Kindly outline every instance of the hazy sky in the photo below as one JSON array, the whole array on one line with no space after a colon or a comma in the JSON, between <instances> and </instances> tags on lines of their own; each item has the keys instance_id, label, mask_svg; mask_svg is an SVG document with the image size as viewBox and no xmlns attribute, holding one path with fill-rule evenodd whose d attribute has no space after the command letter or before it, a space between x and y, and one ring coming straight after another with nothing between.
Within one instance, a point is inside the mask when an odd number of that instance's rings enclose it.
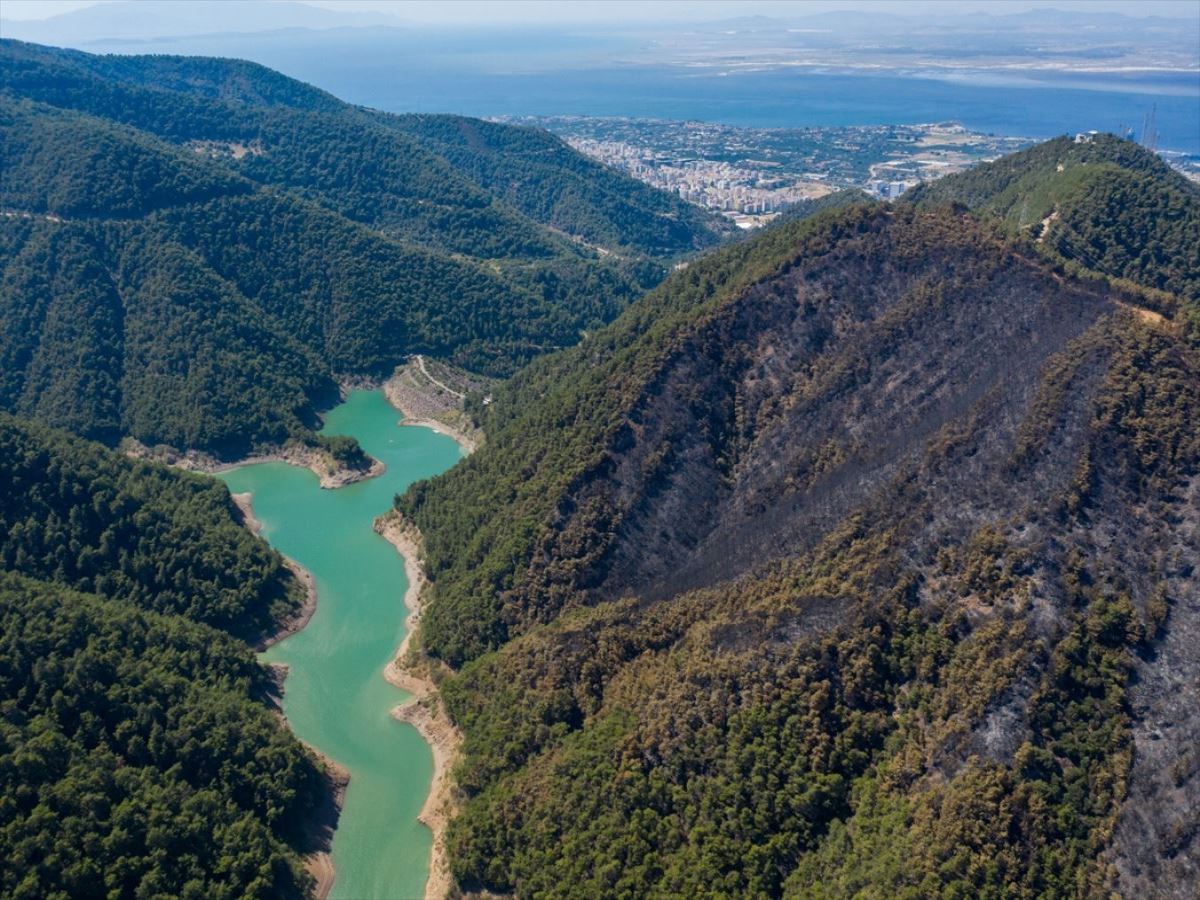
<instances>
[{"instance_id":1,"label":"hazy sky","mask_svg":"<svg viewBox=\"0 0 1200 900\"><path fill-rule=\"evenodd\" d=\"M1081 11L1111 11L1133 16L1155 15L1192 18L1199 14L1198 0L301 0L311 5L337 10L385 12L407 22L440 23L491 23L534 24L548 22L577 22L692 21L746 15L792 16L842 9L875 10L914 15L936 12L990 12L1000 14L1036 8L1077 9ZM11 19L39 19L96 4L97 0L3 0L3 17Z\"/></svg>"}]
</instances>

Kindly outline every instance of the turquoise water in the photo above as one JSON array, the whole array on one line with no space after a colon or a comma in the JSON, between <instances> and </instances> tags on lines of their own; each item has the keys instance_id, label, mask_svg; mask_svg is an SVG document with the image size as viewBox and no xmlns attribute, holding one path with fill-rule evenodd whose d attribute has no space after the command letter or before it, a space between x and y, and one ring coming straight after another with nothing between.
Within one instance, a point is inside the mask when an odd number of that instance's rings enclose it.
<instances>
[{"instance_id":1,"label":"turquoise water","mask_svg":"<svg viewBox=\"0 0 1200 900\"><path fill-rule=\"evenodd\" d=\"M432 773L431 752L413 727L390 718L390 710L407 696L387 683L381 674L405 634L403 595L407 586L402 559L392 546L372 531L373 518L389 509L393 496L412 482L445 471L462 456L457 443L426 428L398 427L399 415L378 391L356 391L327 415L323 434L354 435L367 452L387 465L383 476L334 490L321 490L313 472L278 462L246 466L221 475L232 492L250 492L267 541L313 573L318 591L318 610L305 629L265 652L264 659L289 665L283 708L296 735L350 770L351 780L333 843L334 898L403 898L423 896L432 835L416 818L428 792Z\"/></svg>"}]
</instances>

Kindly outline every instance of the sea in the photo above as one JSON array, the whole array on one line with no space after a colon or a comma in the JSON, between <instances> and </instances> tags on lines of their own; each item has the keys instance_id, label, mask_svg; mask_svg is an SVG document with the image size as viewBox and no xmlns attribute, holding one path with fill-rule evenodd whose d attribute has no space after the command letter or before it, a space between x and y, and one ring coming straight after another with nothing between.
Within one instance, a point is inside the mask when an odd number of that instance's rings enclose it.
<instances>
[{"instance_id":1,"label":"sea","mask_svg":"<svg viewBox=\"0 0 1200 900\"><path fill-rule=\"evenodd\" d=\"M747 127L789 127L900 124L953 121L986 133L1039 139L1093 129L1142 137L1151 117L1158 147L1200 157L1200 71L1060 72L1031 70L932 72L920 68L891 70L648 64L623 38L532 30L469 33L379 28L221 35L141 42L106 42L82 48L97 52L199 53L252 59L327 90L346 101L392 112L451 113L472 116L607 116L708 121Z\"/></svg>"}]
</instances>

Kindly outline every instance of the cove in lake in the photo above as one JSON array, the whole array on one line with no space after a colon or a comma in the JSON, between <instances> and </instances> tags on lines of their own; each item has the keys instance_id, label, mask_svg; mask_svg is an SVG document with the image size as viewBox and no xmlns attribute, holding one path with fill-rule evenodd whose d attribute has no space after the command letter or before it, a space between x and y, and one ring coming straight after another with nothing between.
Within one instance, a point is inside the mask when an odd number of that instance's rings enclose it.
<instances>
[{"instance_id":1,"label":"cove in lake","mask_svg":"<svg viewBox=\"0 0 1200 900\"><path fill-rule=\"evenodd\" d=\"M371 528L375 517L389 510L394 495L413 482L443 472L463 456L454 440L425 428L398 426L399 415L378 391L356 391L327 415L323 434L355 436L366 452L387 465L384 475L334 490L322 490L312 471L282 463L252 464L222 474L232 492L251 492L256 517L269 544L311 571L319 594L316 613L304 629L264 653L264 661L288 664L283 707L293 731L303 740L345 767L352 777L333 842L333 858L336 874L332 898L399 898L423 896L431 848L431 834L417 819L432 777L432 753L413 727L393 719L389 712L407 696L384 680L383 671L405 635L404 593L408 587L401 556Z\"/></svg>"}]
</instances>

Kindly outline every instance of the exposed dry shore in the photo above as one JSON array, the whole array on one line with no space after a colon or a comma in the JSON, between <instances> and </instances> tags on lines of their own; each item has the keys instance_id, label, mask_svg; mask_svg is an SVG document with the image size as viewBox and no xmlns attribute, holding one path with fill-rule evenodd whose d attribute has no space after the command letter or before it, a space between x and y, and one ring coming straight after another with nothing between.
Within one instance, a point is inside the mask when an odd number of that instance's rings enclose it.
<instances>
[{"instance_id":1,"label":"exposed dry shore","mask_svg":"<svg viewBox=\"0 0 1200 900\"><path fill-rule=\"evenodd\" d=\"M317 900L326 900L330 894L337 874L332 859L332 841L338 818L343 807L346 791L350 781L350 773L335 761L310 745L305 744L324 766L329 786L327 807L313 817L306 835L306 843L312 848L305 858L305 868L315 881L313 892Z\"/></svg>"},{"instance_id":2,"label":"exposed dry shore","mask_svg":"<svg viewBox=\"0 0 1200 900\"><path fill-rule=\"evenodd\" d=\"M336 875L332 860L331 852L322 851L311 855L306 859L305 868L309 875L314 879L313 896L318 900L327 900L332 890ZM346 787L342 786L340 796L334 801L340 811Z\"/></svg>"},{"instance_id":3,"label":"exposed dry shore","mask_svg":"<svg viewBox=\"0 0 1200 900\"><path fill-rule=\"evenodd\" d=\"M438 369L440 377L450 378L454 386L447 385L431 373L424 357L414 356L384 381L363 376L341 376L338 383L342 399L352 389L382 389L388 402L403 415L402 425L424 427L452 438L469 454L482 443L483 435L463 410L464 391L487 389L493 380L430 361L428 365ZM222 461L210 454L194 450L178 451L172 448L148 446L133 438L125 437L120 448L127 456L161 462L184 470L216 474L246 465L274 462L283 462L310 469L319 478L322 489L333 489L382 475L386 468L382 462L372 458L368 469L353 469L342 466L329 454L317 448L290 442L233 462Z\"/></svg>"},{"instance_id":4,"label":"exposed dry shore","mask_svg":"<svg viewBox=\"0 0 1200 900\"><path fill-rule=\"evenodd\" d=\"M456 812L456 798L449 773L458 756L463 738L448 716L437 689L433 661L415 651L411 643L419 627L426 579L421 564L423 553L422 537L414 524L406 522L395 508L375 519L374 529L394 546L403 558L408 586L403 600L407 608L406 635L383 674L390 683L410 694L410 699L393 709L393 717L412 725L431 748L434 767L429 793L417 818L433 832L429 872L425 888L425 900L443 900L453 887L445 841L447 824ZM473 426L463 409L463 391L480 386L463 382L458 392L429 373L421 357L414 357L382 384L388 402L404 415L402 425L426 427L455 440L468 455L482 443L483 433Z\"/></svg>"},{"instance_id":5,"label":"exposed dry shore","mask_svg":"<svg viewBox=\"0 0 1200 900\"><path fill-rule=\"evenodd\" d=\"M420 622L421 594L426 582L421 565L421 534L393 509L375 519L375 530L395 547L404 560L408 588L403 599L408 611L406 635L383 674L390 683L413 696L393 710L393 717L411 724L432 749L434 769L430 790L418 818L434 833L425 900L443 900L452 887L445 841L446 828L457 807L449 772L461 746L461 736L449 718L437 690L432 661L410 650L410 642ZM228 464L194 451L182 454L156 452L135 441L128 441L124 449L129 456L153 459L184 469L214 474L244 465L268 462L285 462L310 468L321 480L321 487L332 489L384 473L384 464L376 459L368 471L334 469L327 453L294 444ZM322 900L331 892L335 874L330 851L332 836L350 778L349 772L311 746L310 751L324 764L330 783L330 809L315 817L305 842L313 848L306 856L306 868L316 881L315 895ZM477 448L481 436L476 430L456 427L454 404L435 411L439 418L416 413L429 411L427 389L412 384L403 367L382 386L387 400L404 416L403 425L426 427L455 439L468 454ZM285 556L284 560L305 588L305 599L299 611L282 624L279 630L259 642L260 651L301 630L315 614L317 599L315 582L308 570ZM262 526L254 513L250 493L231 494L246 527L257 536ZM287 668L275 663L273 667L281 697Z\"/></svg>"},{"instance_id":6,"label":"exposed dry shore","mask_svg":"<svg viewBox=\"0 0 1200 900\"><path fill-rule=\"evenodd\" d=\"M405 418L399 423L403 426L425 427L437 433L451 438L462 447L468 455L479 447L477 441L466 432L446 423L436 419L428 419L412 418L405 414Z\"/></svg>"},{"instance_id":7,"label":"exposed dry shore","mask_svg":"<svg viewBox=\"0 0 1200 900\"><path fill-rule=\"evenodd\" d=\"M304 587L304 598L300 607L279 625L278 630L255 641L255 650L261 652L304 628L315 613L317 605L317 593L314 578L310 572L294 560L284 556L284 562L300 584ZM238 509L244 526L256 536L260 534L262 526L254 513L251 493L231 493L231 497Z\"/></svg>"},{"instance_id":8,"label":"exposed dry shore","mask_svg":"<svg viewBox=\"0 0 1200 900\"><path fill-rule=\"evenodd\" d=\"M474 426L463 409L463 397L466 390L480 389L491 382L479 376L473 376L469 379L459 370L454 370L461 380L455 389L430 374L423 357L415 356L406 364L397 368L391 377L382 383L382 388L389 403L404 415L403 425L425 427L452 438L469 454L478 448L483 439L483 432ZM448 369L440 375L450 377Z\"/></svg>"},{"instance_id":9,"label":"exposed dry shore","mask_svg":"<svg viewBox=\"0 0 1200 900\"><path fill-rule=\"evenodd\" d=\"M319 478L321 489L333 489L383 474L385 467L381 461L373 459L369 469L352 469L340 466L329 454L315 448L297 444L288 444L232 462L224 462L208 454L192 450L184 452L148 447L133 439L126 438L121 447L128 456L161 462L184 470L216 474L247 465L274 462L283 462L309 469Z\"/></svg>"},{"instance_id":10,"label":"exposed dry shore","mask_svg":"<svg viewBox=\"0 0 1200 900\"><path fill-rule=\"evenodd\" d=\"M458 756L462 738L447 714L433 678L433 661L413 651L410 643L420 622L421 594L426 582L420 563L422 552L421 537L415 526L405 522L395 509L375 519L375 530L392 544L404 559L408 586L404 600L409 611L406 636L383 674L389 682L412 695L410 699L393 709L393 716L414 726L432 749L434 770L429 793L418 817L433 832L433 843L425 895L426 900L443 900L452 886L445 841L446 827L456 811L456 799L450 777L450 770Z\"/></svg>"},{"instance_id":11,"label":"exposed dry shore","mask_svg":"<svg viewBox=\"0 0 1200 900\"><path fill-rule=\"evenodd\" d=\"M326 784L324 800L304 824L300 850L303 854L305 869L313 879L313 896L319 900L326 900L331 892L336 874L332 859L332 840L350 780L350 773L337 762L306 742L302 742L323 768ZM286 727L290 728L282 706L285 681L288 673L288 665L281 663L272 663L268 665L274 684L274 690L270 699L277 714Z\"/></svg>"}]
</instances>

